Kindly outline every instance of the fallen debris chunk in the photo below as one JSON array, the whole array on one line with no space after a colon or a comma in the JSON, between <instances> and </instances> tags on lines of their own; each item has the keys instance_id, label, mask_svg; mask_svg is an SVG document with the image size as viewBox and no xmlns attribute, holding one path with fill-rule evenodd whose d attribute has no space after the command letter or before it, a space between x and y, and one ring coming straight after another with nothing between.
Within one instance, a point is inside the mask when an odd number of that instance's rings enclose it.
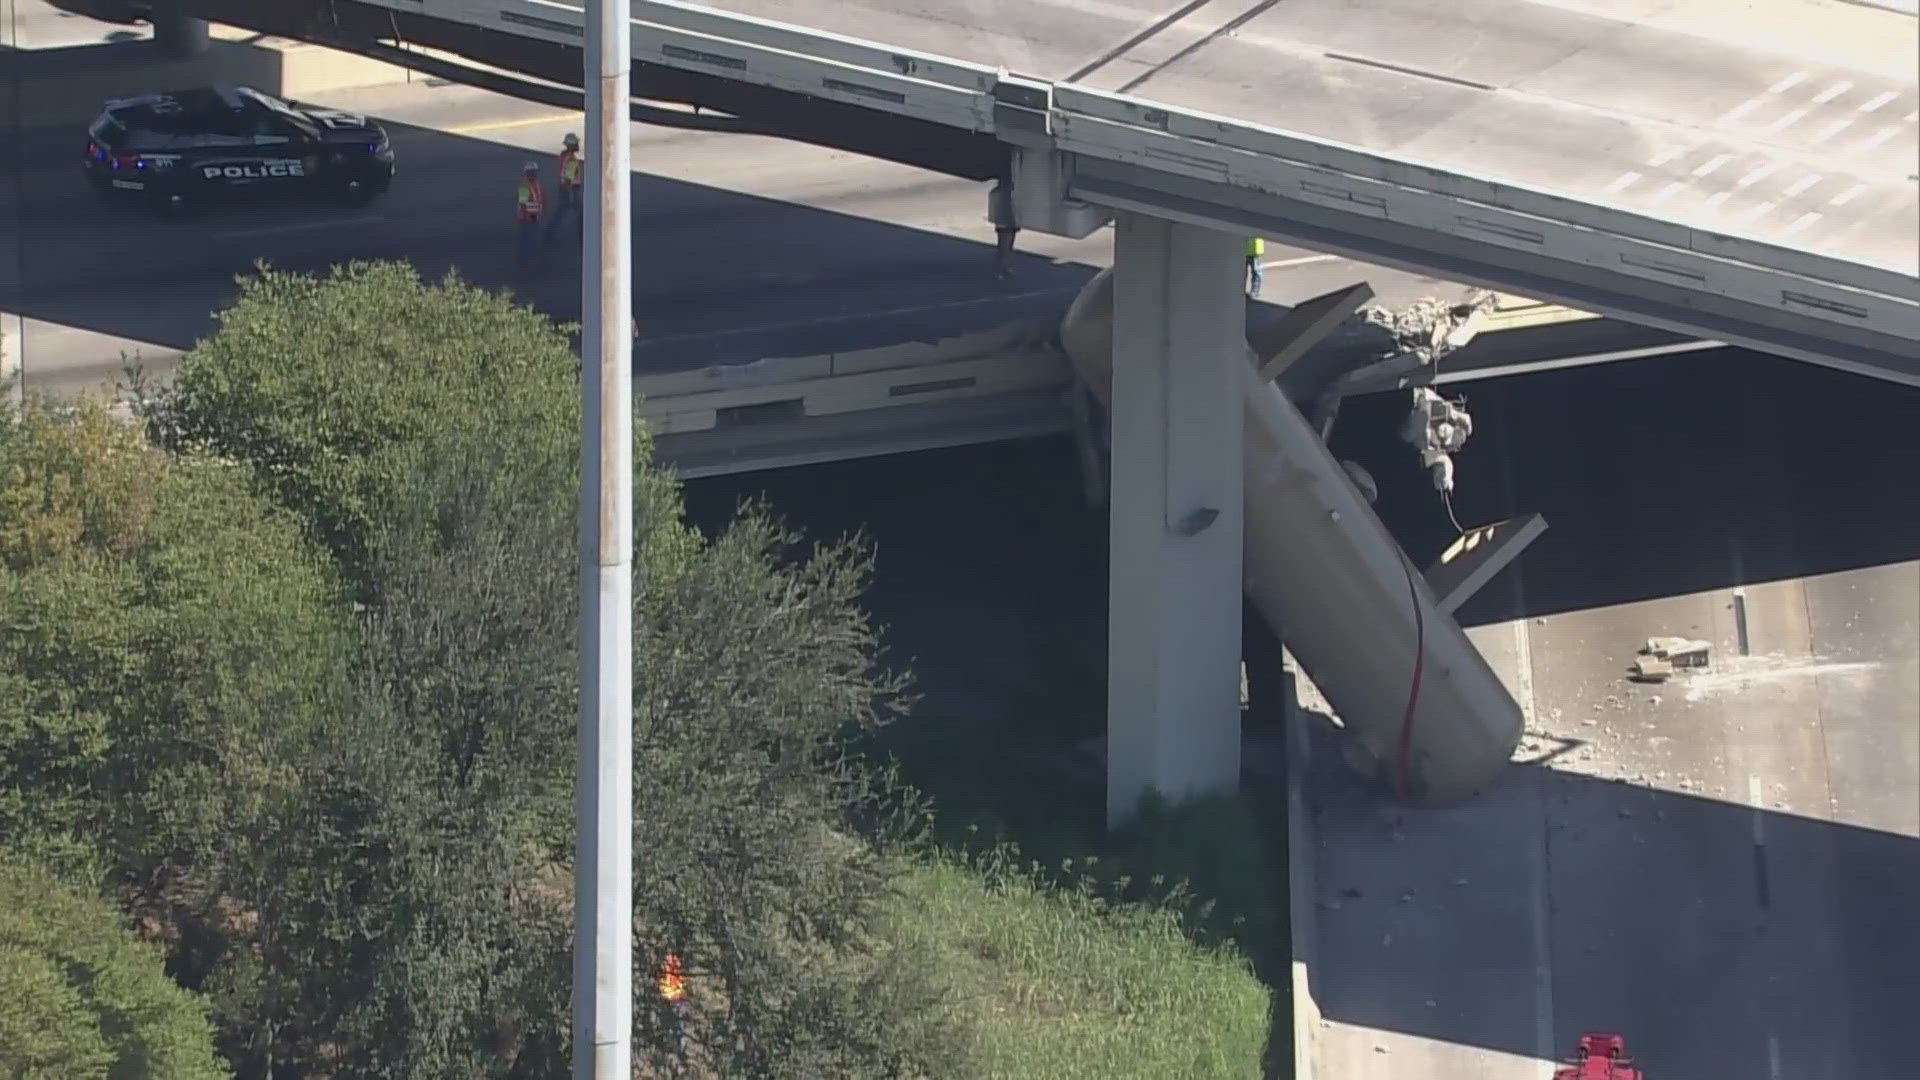
<instances>
[{"instance_id":1,"label":"fallen debris chunk","mask_svg":"<svg viewBox=\"0 0 1920 1080\"><path fill-rule=\"evenodd\" d=\"M1665 659L1647 657L1635 662L1630 669L1630 678L1638 682L1663 683L1674 674L1674 666Z\"/></svg>"},{"instance_id":2,"label":"fallen debris chunk","mask_svg":"<svg viewBox=\"0 0 1920 1080\"><path fill-rule=\"evenodd\" d=\"M1711 654L1711 643L1703 640L1682 638L1673 636L1648 638L1646 645L1640 651L1640 655L1666 661L1676 668L1695 668L1708 666Z\"/></svg>"}]
</instances>

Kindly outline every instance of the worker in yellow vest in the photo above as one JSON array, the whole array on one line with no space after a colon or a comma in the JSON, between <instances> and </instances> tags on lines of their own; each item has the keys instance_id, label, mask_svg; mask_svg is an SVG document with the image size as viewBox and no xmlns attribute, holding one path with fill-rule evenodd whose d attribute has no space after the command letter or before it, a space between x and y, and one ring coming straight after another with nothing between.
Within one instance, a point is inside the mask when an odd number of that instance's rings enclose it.
<instances>
[{"instance_id":1,"label":"worker in yellow vest","mask_svg":"<svg viewBox=\"0 0 1920 1080\"><path fill-rule=\"evenodd\" d=\"M516 253L516 265L525 266L535 257L539 224L545 208L544 195L537 162L528 161L524 167L522 176L516 188L516 219L518 234Z\"/></svg>"},{"instance_id":2,"label":"worker in yellow vest","mask_svg":"<svg viewBox=\"0 0 1920 1080\"><path fill-rule=\"evenodd\" d=\"M1263 277L1261 264L1264 256L1265 246L1264 238L1256 236L1248 238L1246 249L1246 262L1249 286L1247 295L1258 298L1263 284Z\"/></svg>"},{"instance_id":3,"label":"worker in yellow vest","mask_svg":"<svg viewBox=\"0 0 1920 1080\"><path fill-rule=\"evenodd\" d=\"M564 221L571 217L576 239L583 237L584 222L583 199L584 164L580 152L580 142L577 134L569 133L563 137L563 147L558 157L558 204L548 231L549 242L558 233Z\"/></svg>"}]
</instances>

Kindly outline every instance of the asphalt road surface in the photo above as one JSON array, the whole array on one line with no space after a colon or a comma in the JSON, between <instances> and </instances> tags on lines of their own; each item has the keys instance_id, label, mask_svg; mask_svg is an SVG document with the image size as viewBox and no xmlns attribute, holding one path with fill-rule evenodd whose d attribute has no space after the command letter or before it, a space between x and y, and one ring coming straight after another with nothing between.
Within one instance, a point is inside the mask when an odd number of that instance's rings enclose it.
<instances>
[{"instance_id":1,"label":"asphalt road surface","mask_svg":"<svg viewBox=\"0 0 1920 1080\"><path fill-rule=\"evenodd\" d=\"M1475 0L1443 4L1410 0L841 0L713 0L718 7L1224 116L1314 135L1685 222L1919 273L1920 204L1913 175L1920 134L1915 64L1917 22L1910 14L1830 0L1779 0L1730 6L1722 0Z\"/></svg>"},{"instance_id":2,"label":"asphalt road surface","mask_svg":"<svg viewBox=\"0 0 1920 1080\"><path fill-rule=\"evenodd\" d=\"M766 138L634 127L635 304L642 335L635 362L643 373L939 337L1065 306L1084 279L1111 257L1110 230L1079 241L1022 233L1014 282L993 281L985 186L834 151ZM213 325L212 316L257 259L285 268L317 269L359 258L405 258L433 277L455 268L468 280L512 290L560 319L580 316L578 247L562 238L542 268L522 273L513 267L513 186L525 161L538 160L552 183L551 154L579 116L460 86L419 83L329 94L321 104L371 113L388 123L400 172L389 195L364 211L310 206L224 210L177 222L100 202L78 177L79 131L27 131L28 165L19 187L0 185L0 219L17 226L7 261L23 283L18 300L0 304L25 314L25 368L29 388L59 393L90 388L117 377L127 353L160 370ZM1371 270L1333 257L1269 246L1265 299L1287 303L1367 277L1387 302L1459 291L1430 279Z\"/></svg>"},{"instance_id":3,"label":"asphalt road surface","mask_svg":"<svg viewBox=\"0 0 1920 1080\"><path fill-rule=\"evenodd\" d=\"M0 0L0 47L15 49L46 49L147 39L151 37L151 27L144 22L127 18L126 5L109 0L62 0L58 5L39 0Z\"/></svg>"},{"instance_id":4,"label":"asphalt road surface","mask_svg":"<svg viewBox=\"0 0 1920 1080\"><path fill-rule=\"evenodd\" d=\"M1749 353L1722 351L1478 382L1465 388L1478 424L1461 457L1455 508L1466 525L1538 509L1552 527L1523 558L1519 584L1498 578L1468 612L1471 633L1533 715L1524 763L1470 807L1405 814L1338 766L1319 776L1319 1003L1325 1080L1544 1080L1583 1030L1620 1031L1656 1079L1893 1080L1911 1075L1912 1004L1920 998L1920 694L1920 510L1907 469L1920 392ZM716 525L744 497L760 496L813 537L863 530L876 545L876 580L867 597L897 662L910 665L926 698L906 723L951 726L919 737L1012 787L1069 782L1031 756L1097 734L1104 724L1104 515L1083 509L1070 443L1050 439L696 481L686 491L697 520ZM1422 564L1453 535L1445 512L1395 428L1406 406L1397 393L1350 402L1335 447L1374 474L1389 524ZM1710 639L1716 661L1707 672L1654 687L1621 679L1645 637L1669 633ZM1090 818L1100 808L1097 772L1081 789ZM1730 606L1743 588L1746 649Z\"/></svg>"},{"instance_id":5,"label":"asphalt road surface","mask_svg":"<svg viewBox=\"0 0 1920 1080\"><path fill-rule=\"evenodd\" d=\"M1457 510L1467 525L1530 509L1546 513L1551 531L1467 612L1472 635L1529 711L1530 732L1513 774L1473 806L1402 814L1335 767L1320 773L1319 987L1327 1077L1457 1076L1539 1080L1584 1030L1620 1031L1653 1076L1884 1080L1911 1074L1911 1012L1920 990L1920 620L1920 516L1901 443L1920 415L1920 393L1762 357L1721 352L1491 382L1467 388L1486 441L1462 456ZM1443 512L1384 448L1371 459L1399 531L1421 557L1451 533ZM1712 642L1712 667L1659 686L1623 678L1645 638L1672 634ZM1385 446L1390 402L1354 409L1348 447Z\"/></svg>"}]
</instances>

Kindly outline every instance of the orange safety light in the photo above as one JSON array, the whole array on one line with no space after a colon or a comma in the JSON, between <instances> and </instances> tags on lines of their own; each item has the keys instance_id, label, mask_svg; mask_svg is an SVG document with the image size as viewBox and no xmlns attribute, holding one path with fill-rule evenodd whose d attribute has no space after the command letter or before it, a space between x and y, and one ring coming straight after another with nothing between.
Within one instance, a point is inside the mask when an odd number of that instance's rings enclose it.
<instances>
[{"instance_id":1,"label":"orange safety light","mask_svg":"<svg viewBox=\"0 0 1920 1080\"><path fill-rule=\"evenodd\" d=\"M676 953L668 952L665 957L658 980L658 990L662 998L670 1003L677 1002L684 998L685 993L680 960Z\"/></svg>"}]
</instances>

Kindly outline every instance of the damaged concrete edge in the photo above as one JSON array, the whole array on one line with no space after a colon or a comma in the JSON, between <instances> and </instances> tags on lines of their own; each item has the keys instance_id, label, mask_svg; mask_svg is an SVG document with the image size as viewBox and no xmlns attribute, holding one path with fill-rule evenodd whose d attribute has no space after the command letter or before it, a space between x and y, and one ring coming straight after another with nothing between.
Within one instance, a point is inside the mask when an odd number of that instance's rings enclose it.
<instances>
[{"instance_id":1,"label":"damaged concrete edge","mask_svg":"<svg viewBox=\"0 0 1920 1080\"><path fill-rule=\"evenodd\" d=\"M1317 844L1307 786L1311 768L1311 743L1307 711L1300 702L1298 690L1303 678L1291 656L1286 659L1287 675L1295 690L1287 695L1287 732L1286 805L1288 836L1289 939L1291 943L1290 984L1293 1042L1293 1080L1313 1080L1317 1061L1318 1040L1323 1021L1313 992L1318 955L1316 858Z\"/></svg>"},{"instance_id":2,"label":"damaged concrete edge","mask_svg":"<svg viewBox=\"0 0 1920 1080\"><path fill-rule=\"evenodd\" d=\"M996 359L1057 368L1060 382L1070 378L1063 361L1051 363L1056 350L1050 336L1051 320L1022 320L943 338L803 356L774 356L636 378L637 409L644 418L657 419L679 412L708 410L777 399L805 399L839 386L872 383L877 389L891 374L924 373L929 369Z\"/></svg>"}]
</instances>

